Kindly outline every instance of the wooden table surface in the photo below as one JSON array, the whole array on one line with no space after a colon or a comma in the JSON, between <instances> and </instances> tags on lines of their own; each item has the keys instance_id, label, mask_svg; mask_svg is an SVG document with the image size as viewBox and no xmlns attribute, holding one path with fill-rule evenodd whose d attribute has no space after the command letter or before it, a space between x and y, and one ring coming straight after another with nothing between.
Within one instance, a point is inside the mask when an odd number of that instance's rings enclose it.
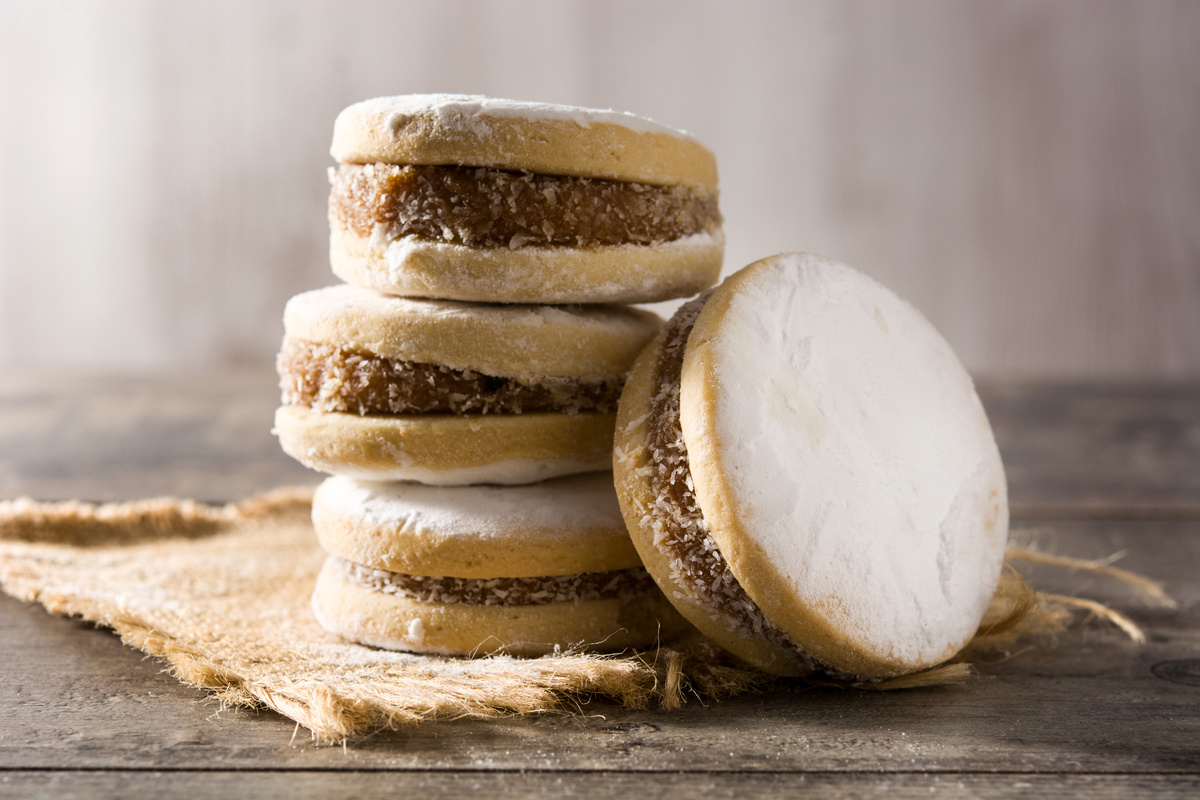
<instances>
[{"instance_id":1,"label":"wooden table surface","mask_svg":"<svg viewBox=\"0 0 1200 800\"><path fill-rule=\"evenodd\" d=\"M1114 605L1146 628L1149 642L1139 646L1103 625L1076 628L1052 646L1031 647L1006 661L979 665L979 676L963 686L886 693L809 689L781 684L767 692L673 711L626 711L595 702L580 715L438 723L372 737L347 748L316 746L288 720L271 712L223 711L109 633L0 595L0 796L332 796L511 797L538 794L608 796L856 796L987 797L1013 795L1200 796L1200 384L1080 385L1028 383L980 386L1008 466L1014 535L1065 555L1093 558L1124 552L1120 565L1163 581L1179 608L1156 609L1131 591L1100 579L1048 569L1029 570L1029 578L1041 589L1082 594ZM170 494L223 502L281 484L315 483L318 477L282 456L268 430L277 392L267 371L169 378L55 373L0 375L0 498L116 500Z\"/></svg>"}]
</instances>

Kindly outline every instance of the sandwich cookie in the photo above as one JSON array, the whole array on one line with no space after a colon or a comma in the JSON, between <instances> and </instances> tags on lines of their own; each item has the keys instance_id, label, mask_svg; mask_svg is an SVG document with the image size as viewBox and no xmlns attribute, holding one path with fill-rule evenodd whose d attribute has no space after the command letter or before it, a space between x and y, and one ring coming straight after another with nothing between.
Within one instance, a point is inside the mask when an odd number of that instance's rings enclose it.
<instances>
[{"instance_id":1,"label":"sandwich cookie","mask_svg":"<svg viewBox=\"0 0 1200 800\"><path fill-rule=\"evenodd\" d=\"M342 284L301 294L289 300L285 310L285 336L277 362L283 401L274 422L283 450L309 467L329 473L378 480L409 480L442 485L477 483L520 484L568 474L609 469L616 406L628 367L660 326L657 315L626 307L568 307L472 304L392 297Z\"/></svg>"},{"instance_id":2,"label":"sandwich cookie","mask_svg":"<svg viewBox=\"0 0 1200 800\"><path fill-rule=\"evenodd\" d=\"M683 615L722 646L754 665L778 674L824 673L861 679L897 676L936 666L955 655L975 634L998 581L1006 543L1008 518L1005 476L992 432L971 380L946 342L916 310L871 279L846 266L808 255L784 254L753 263L711 292L683 306L635 365L620 402L614 463L618 494L636 546L651 574Z\"/></svg>"},{"instance_id":3,"label":"sandwich cookie","mask_svg":"<svg viewBox=\"0 0 1200 800\"><path fill-rule=\"evenodd\" d=\"M327 630L354 641L383 648L435 654L466 655L500 652L531 657L563 649L617 650L646 647L687 627L643 569L625 528L609 473L565 477L536 485L444 487L366 482L343 477L328 478L315 493L312 518L321 544L330 554L319 576L312 602L317 619Z\"/></svg>"},{"instance_id":4,"label":"sandwich cookie","mask_svg":"<svg viewBox=\"0 0 1200 800\"><path fill-rule=\"evenodd\" d=\"M410 95L369 99L346 108L336 119L331 153L341 164L330 172L331 261L334 273L348 282L394 295L491 302L578 303L650 302L692 295L716 282L725 246L717 200L717 171L713 154L686 134L630 114L463 95Z\"/></svg>"}]
</instances>

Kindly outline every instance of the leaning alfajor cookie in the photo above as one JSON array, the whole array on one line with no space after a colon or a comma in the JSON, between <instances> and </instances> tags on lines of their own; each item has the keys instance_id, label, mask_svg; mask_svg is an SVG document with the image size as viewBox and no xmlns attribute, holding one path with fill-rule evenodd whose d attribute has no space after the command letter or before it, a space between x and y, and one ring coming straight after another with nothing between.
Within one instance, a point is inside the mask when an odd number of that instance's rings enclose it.
<instances>
[{"instance_id":1,"label":"leaning alfajor cookie","mask_svg":"<svg viewBox=\"0 0 1200 800\"><path fill-rule=\"evenodd\" d=\"M999 579L1007 535L1006 483L996 443L970 379L947 344L918 312L874 281L841 264L790 253L756 262L682 308L639 359L621 398L614 463L622 509L646 566L682 614L725 648L763 669L784 674L824 673L867 679L918 672L952 658L974 635Z\"/></svg>"},{"instance_id":2,"label":"leaning alfajor cookie","mask_svg":"<svg viewBox=\"0 0 1200 800\"><path fill-rule=\"evenodd\" d=\"M562 649L617 650L646 647L686 626L644 570L626 532L609 473L562 478L535 485L511 487L442 487L364 482L337 476L320 485L314 498L313 519L321 544L330 553L312 597L315 615L326 629L352 640L379 647L426 653L462 655L504 652L515 655L538 655Z\"/></svg>"},{"instance_id":3,"label":"leaning alfajor cookie","mask_svg":"<svg viewBox=\"0 0 1200 800\"><path fill-rule=\"evenodd\" d=\"M331 260L334 272L347 282L396 295L490 302L575 303L650 302L694 294L716 281L724 252L713 154L686 134L630 114L460 95L410 95L371 99L348 107L336 119L331 154L342 164L330 173Z\"/></svg>"},{"instance_id":4,"label":"leaning alfajor cookie","mask_svg":"<svg viewBox=\"0 0 1200 800\"><path fill-rule=\"evenodd\" d=\"M277 362L284 404L276 413L275 428L285 451L314 470L375 480L412 480L431 484L526 483L561 475L609 469L616 406L628 366L660 326L656 315L627 307L567 307L475 304L390 297L344 284L304 293L289 300L285 312L285 337Z\"/></svg>"}]
</instances>

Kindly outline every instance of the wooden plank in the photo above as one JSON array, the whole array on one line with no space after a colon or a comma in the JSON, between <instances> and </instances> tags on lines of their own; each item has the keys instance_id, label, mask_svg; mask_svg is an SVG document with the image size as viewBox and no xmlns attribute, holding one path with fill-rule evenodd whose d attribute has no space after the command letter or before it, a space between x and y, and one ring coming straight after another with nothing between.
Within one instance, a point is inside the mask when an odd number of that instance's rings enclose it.
<instances>
[{"instance_id":1,"label":"wooden plank","mask_svg":"<svg viewBox=\"0 0 1200 800\"><path fill-rule=\"evenodd\" d=\"M593 799L637 797L672 798L719 797L804 798L1001 798L1017 796L1139 799L1144 798L1194 798L1200 791L1200 778L1194 775L1045 775L957 773L937 774L894 773L870 774L820 773L768 773L748 775L732 773L636 774L614 772L572 773L530 773L358 772L354 773L261 771L251 773L209 770L194 772L11 772L0 778L0 796L75 798L95 796L133 798L187 797L196 800L222 800L232 796L288 799L342 797L389 800L399 797L441 798L484 797L497 799L555 796L585 796Z\"/></svg>"},{"instance_id":2,"label":"wooden plank","mask_svg":"<svg viewBox=\"0 0 1200 800\"><path fill-rule=\"evenodd\" d=\"M1200 383L1123 384L1119 383L982 382L979 388L1004 458L1014 516L1145 515L1200 517Z\"/></svg>"},{"instance_id":3,"label":"wooden plank","mask_svg":"<svg viewBox=\"0 0 1200 800\"><path fill-rule=\"evenodd\" d=\"M269 366L251 370L159 376L85 373L81 375L65 371L5 373L0 383L0 498L28 495L42 500L77 499L104 501L172 495L223 503L282 485L315 485L321 477L283 454L270 431L279 396L277 380Z\"/></svg>"},{"instance_id":4,"label":"wooden plank","mask_svg":"<svg viewBox=\"0 0 1200 800\"><path fill-rule=\"evenodd\" d=\"M279 395L272 372L264 369L170 376L73 375L60 370L5 374L0 384L0 498L27 494L42 499L116 500L170 494L223 502L283 484L315 484L320 477L283 455L269 429ZM1200 516L1200 384L1159 384L985 383L979 386L1004 456L1015 516L1100 514Z\"/></svg>"},{"instance_id":5,"label":"wooden plank","mask_svg":"<svg viewBox=\"0 0 1200 800\"><path fill-rule=\"evenodd\" d=\"M295 726L273 713L221 712L110 635L73 621L51 618L38 608L0 597L0 641L5 679L0 685L0 769L51 770L66 763L75 769L213 769L452 770L475 773L495 770L800 773L814 772L965 773L1200 773L1200 688L1191 677L1200 666L1200 522L1047 521L1033 524L1063 554L1094 558L1128 546L1126 565L1160 579L1180 603L1179 610L1154 610L1125 590L1067 573L1040 573L1037 584L1059 592L1083 589L1127 612L1147 628L1150 642L1134 646L1110 628L1095 627L1068 633L1053 647L1034 647L1004 662L980 665L980 676L965 686L887 693L800 688L783 682L768 692L706 705L694 702L679 711L622 711L600 702L584 706L585 715L436 723L367 739L347 751L334 747L314 748L302 733L291 744Z\"/></svg>"}]
</instances>

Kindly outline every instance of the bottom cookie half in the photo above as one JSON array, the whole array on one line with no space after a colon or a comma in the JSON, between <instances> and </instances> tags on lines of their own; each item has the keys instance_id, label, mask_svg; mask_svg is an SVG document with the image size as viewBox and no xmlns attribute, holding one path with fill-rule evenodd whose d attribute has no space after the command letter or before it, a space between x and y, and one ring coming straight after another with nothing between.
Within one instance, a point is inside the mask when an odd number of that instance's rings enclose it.
<instances>
[{"instance_id":1,"label":"bottom cookie half","mask_svg":"<svg viewBox=\"0 0 1200 800\"><path fill-rule=\"evenodd\" d=\"M688 626L656 589L626 597L521 605L492 605L428 602L375 590L351 579L336 556L326 562L318 579L312 601L315 616L326 630L356 642L381 648L442 655L481 655L500 653L521 656L538 656L561 650L607 652L650 647L674 637Z\"/></svg>"},{"instance_id":2,"label":"bottom cookie half","mask_svg":"<svg viewBox=\"0 0 1200 800\"><path fill-rule=\"evenodd\" d=\"M425 414L362 416L346 413L323 413L304 406L281 406L275 416L275 431L285 452L307 466L323 472L371 480L410 480L432 485L501 484L525 484L560 476L610 469L614 413L547 413L480 415Z\"/></svg>"}]
</instances>

